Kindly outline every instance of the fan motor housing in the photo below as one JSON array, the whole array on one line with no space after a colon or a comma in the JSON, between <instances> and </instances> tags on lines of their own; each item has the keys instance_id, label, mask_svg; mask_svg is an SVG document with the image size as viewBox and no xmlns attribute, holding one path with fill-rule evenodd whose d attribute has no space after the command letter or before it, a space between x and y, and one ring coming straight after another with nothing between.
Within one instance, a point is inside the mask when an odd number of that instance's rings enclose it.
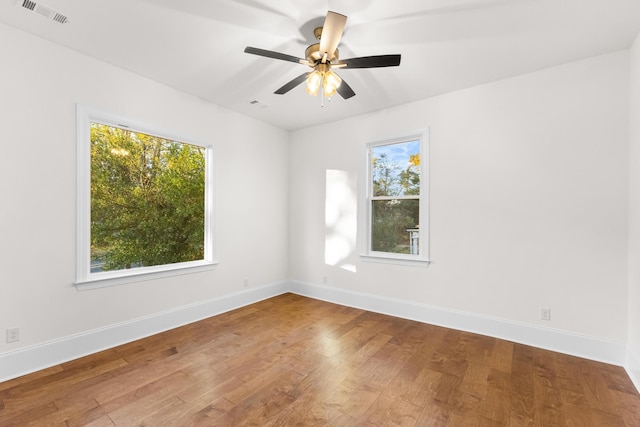
<instances>
[{"instance_id":1,"label":"fan motor housing","mask_svg":"<svg viewBox=\"0 0 640 427\"><path fill-rule=\"evenodd\" d=\"M320 53L320 44L316 43L311 45L306 49L305 54L306 59L311 63L315 63L323 59L324 52ZM331 62L332 61L337 61L339 58L339 51L340 50L336 49L332 57L327 57L327 61Z\"/></svg>"}]
</instances>

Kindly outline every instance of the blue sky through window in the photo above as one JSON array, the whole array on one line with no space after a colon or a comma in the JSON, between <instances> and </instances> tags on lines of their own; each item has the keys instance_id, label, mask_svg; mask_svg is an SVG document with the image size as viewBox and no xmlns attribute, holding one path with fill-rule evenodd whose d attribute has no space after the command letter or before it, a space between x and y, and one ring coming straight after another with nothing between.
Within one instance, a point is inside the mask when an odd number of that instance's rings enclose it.
<instances>
[{"instance_id":1,"label":"blue sky through window","mask_svg":"<svg viewBox=\"0 0 640 427\"><path fill-rule=\"evenodd\" d=\"M420 152L420 140L413 140L411 141L374 146L372 148L372 164L373 192L374 196L402 196L409 192L412 194L418 194L415 189L419 187L419 171L415 163L410 162L412 157L419 156Z\"/></svg>"},{"instance_id":2,"label":"blue sky through window","mask_svg":"<svg viewBox=\"0 0 640 427\"><path fill-rule=\"evenodd\" d=\"M386 145L382 145L373 147L373 158L379 158L381 155L386 153L387 158L391 161L395 163L400 167L404 169L409 166L409 160L411 155L419 154L420 150L420 140L416 140L402 143L398 143Z\"/></svg>"}]
</instances>

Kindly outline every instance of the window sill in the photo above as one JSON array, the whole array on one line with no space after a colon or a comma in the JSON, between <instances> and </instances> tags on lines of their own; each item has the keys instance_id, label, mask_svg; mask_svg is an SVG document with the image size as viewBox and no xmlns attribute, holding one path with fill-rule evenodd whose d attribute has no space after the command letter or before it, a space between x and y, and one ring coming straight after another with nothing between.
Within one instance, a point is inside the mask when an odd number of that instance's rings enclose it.
<instances>
[{"instance_id":1,"label":"window sill","mask_svg":"<svg viewBox=\"0 0 640 427\"><path fill-rule=\"evenodd\" d=\"M78 291L83 291L103 288L137 282L176 276L195 273L214 269L217 265L217 261L203 262L186 263L182 265L170 266L153 267L137 270L132 270L123 275L121 271L110 273L95 274L94 276L83 280L76 281L74 285Z\"/></svg>"},{"instance_id":2,"label":"window sill","mask_svg":"<svg viewBox=\"0 0 640 427\"><path fill-rule=\"evenodd\" d=\"M361 254L360 257L363 262L381 263L388 264L408 266L416 267L420 267L427 268L431 262L431 261L427 259L420 259L416 258L396 257L387 255L383 255Z\"/></svg>"}]
</instances>

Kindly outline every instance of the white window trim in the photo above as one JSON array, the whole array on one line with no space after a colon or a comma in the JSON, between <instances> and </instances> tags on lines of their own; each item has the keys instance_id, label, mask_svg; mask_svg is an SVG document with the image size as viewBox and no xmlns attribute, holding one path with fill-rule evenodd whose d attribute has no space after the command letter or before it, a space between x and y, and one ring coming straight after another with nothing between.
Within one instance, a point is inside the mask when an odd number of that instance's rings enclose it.
<instances>
[{"instance_id":1,"label":"white window trim","mask_svg":"<svg viewBox=\"0 0 640 427\"><path fill-rule=\"evenodd\" d=\"M76 113L77 117L76 202L76 280L74 284L78 290L87 290L165 277L169 277L212 269L218 263L215 236L214 159L212 146L196 142L192 140L136 121L82 105L77 103ZM97 122L116 127L127 128L136 131L198 146L205 148L205 247L203 260L96 273L90 272L90 232L91 196L90 192L91 174L90 122Z\"/></svg>"},{"instance_id":2,"label":"white window trim","mask_svg":"<svg viewBox=\"0 0 640 427\"><path fill-rule=\"evenodd\" d=\"M360 257L362 261L411 266L428 266L431 261L429 257L429 187L428 164L430 159L429 154L429 128L424 128L382 140L375 141L364 144L364 164L362 176L364 177L360 200L361 201L359 235ZM420 209L419 217L420 225L419 255L401 254L375 251L371 250L371 238L372 216L371 208L372 180L371 156L372 148L376 146L388 145L416 140L420 139L420 154L421 158L420 169L420 186L421 190L419 199Z\"/></svg>"}]
</instances>

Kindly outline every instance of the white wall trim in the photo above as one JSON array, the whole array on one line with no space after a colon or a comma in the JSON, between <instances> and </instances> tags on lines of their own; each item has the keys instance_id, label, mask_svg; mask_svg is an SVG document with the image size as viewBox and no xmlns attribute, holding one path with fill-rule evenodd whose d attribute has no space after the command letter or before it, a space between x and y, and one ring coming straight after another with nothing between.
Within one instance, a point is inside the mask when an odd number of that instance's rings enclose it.
<instances>
[{"instance_id":1,"label":"white wall trim","mask_svg":"<svg viewBox=\"0 0 640 427\"><path fill-rule=\"evenodd\" d=\"M606 363L623 366L625 362L626 343L616 342L556 329L548 328L496 318L397 299L356 292L298 281L292 281L290 291L297 294L334 303L421 322L494 337L511 341Z\"/></svg>"},{"instance_id":2,"label":"white wall trim","mask_svg":"<svg viewBox=\"0 0 640 427\"><path fill-rule=\"evenodd\" d=\"M283 281L249 289L177 308L96 329L0 354L0 382L8 380L123 344L213 316L285 293L289 290L288 282Z\"/></svg>"},{"instance_id":3,"label":"white wall trim","mask_svg":"<svg viewBox=\"0 0 640 427\"><path fill-rule=\"evenodd\" d=\"M277 282L143 317L47 342L0 354L0 382L5 381L62 363L213 316L288 292L320 300L412 320L494 337L563 353L625 367L636 388L640 390L640 353L627 349L626 344L560 330L522 323L397 299L350 291L327 286L297 281Z\"/></svg>"},{"instance_id":4,"label":"white wall trim","mask_svg":"<svg viewBox=\"0 0 640 427\"><path fill-rule=\"evenodd\" d=\"M626 371L634 385L637 391L640 393L640 352L638 349L634 349L630 346L628 346L627 350L625 368Z\"/></svg>"}]
</instances>

